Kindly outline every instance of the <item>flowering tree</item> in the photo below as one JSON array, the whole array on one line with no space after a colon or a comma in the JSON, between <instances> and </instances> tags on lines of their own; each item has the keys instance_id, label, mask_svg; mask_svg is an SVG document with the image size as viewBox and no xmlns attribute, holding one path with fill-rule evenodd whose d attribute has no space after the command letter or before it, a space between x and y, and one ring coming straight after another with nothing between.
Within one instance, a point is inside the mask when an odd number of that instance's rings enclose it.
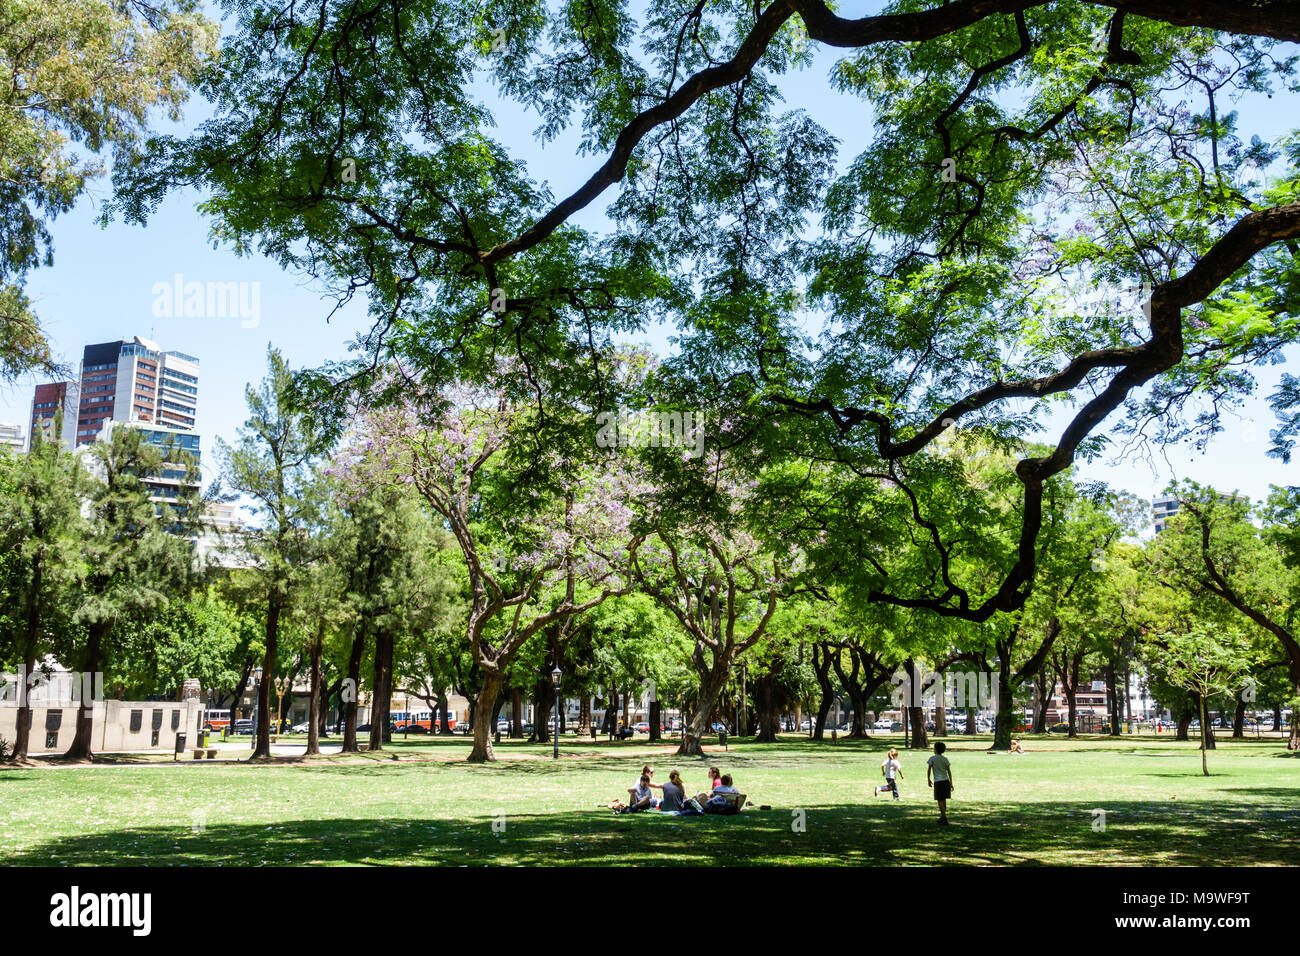
<instances>
[{"instance_id":1,"label":"flowering tree","mask_svg":"<svg viewBox=\"0 0 1300 956\"><path fill-rule=\"evenodd\" d=\"M504 388L458 385L430 395L408 387L400 400L368 407L362 415L362 439L341 456L342 467L358 494L376 482L410 483L443 521L459 547L468 571L469 606L462 636L482 677L476 697L471 763L494 760L489 715L504 684L506 668L526 642L541 629L593 608L610 597L631 592L629 566L642 539L633 529L633 503L645 493L631 460L625 456L584 457L560 444L526 440L539 423L535 407L515 401Z\"/></svg>"},{"instance_id":2,"label":"flowering tree","mask_svg":"<svg viewBox=\"0 0 1300 956\"><path fill-rule=\"evenodd\" d=\"M697 502L699 508L661 507L648 518L654 536L632 559L638 587L676 617L694 643L690 659L699 679L698 697L678 754L702 756L701 741L709 726L710 715L737 658L761 640L783 595L789 591L790 561L784 562L745 528L744 511L752 496L753 484L722 475L726 458L715 452L712 466L697 476L708 478L708 494Z\"/></svg>"}]
</instances>

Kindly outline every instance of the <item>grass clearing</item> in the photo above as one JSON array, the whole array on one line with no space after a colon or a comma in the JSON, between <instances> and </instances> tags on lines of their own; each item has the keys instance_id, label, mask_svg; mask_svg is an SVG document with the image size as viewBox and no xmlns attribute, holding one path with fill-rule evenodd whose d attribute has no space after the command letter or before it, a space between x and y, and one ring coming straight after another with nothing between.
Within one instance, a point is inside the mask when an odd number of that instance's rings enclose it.
<instances>
[{"instance_id":1,"label":"grass clearing","mask_svg":"<svg viewBox=\"0 0 1300 956\"><path fill-rule=\"evenodd\" d=\"M989 738L948 737L956 787L950 812L954 825L940 831L925 779L925 753L903 751L902 802L871 796L885 750L902 742L887 737L816 744L798 737L767 745L742 742L701 760L673 757L669 746L562 743L562 760L550 760L550 746L504 741L497 764L473 767L462 762L470 744L462 738L397 741L384 753L267 765L152 762L0 770L0 861L9 865L670 864L844 864L1300 865L1300 761L1277 740L1222 740L1210 757L1211 777L1201 777L1197 743L1151 738L1025 738L1028 756L986 755ZM691 789L703 788L710 763L732 774L753 803L773 806L732 817L679 818L650 813L617 817L597 806L626 793L647 760L661 782L675 766ZM1094 829L1096 808L1105 811L1105 831Z\"/></svg>"}]
</instances>

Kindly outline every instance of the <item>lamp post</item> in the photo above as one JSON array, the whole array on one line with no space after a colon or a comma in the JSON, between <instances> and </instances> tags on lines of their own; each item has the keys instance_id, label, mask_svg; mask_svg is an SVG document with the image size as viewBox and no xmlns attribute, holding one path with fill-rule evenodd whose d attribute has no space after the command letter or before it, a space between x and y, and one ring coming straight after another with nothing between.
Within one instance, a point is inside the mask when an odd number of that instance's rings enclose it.
<instances>
[{"instance_id":1,"label":"lamp post","mask_svg":"<svg viewBox=\"0 0 1300 956\"><path fill-rule=\"evenodd\" d=\"M555 698L553 721L553 759L558 759L559 710L560 706L560 687L562 675L562 671L557 665L551 672Z\"/></svg>"},{"instance_id":2,"label":"lamp post","mask_svg":"<svg viewBox=\"0 0 1300 956\"><path fill-rule=\"evenodd\" d=\"M256 753L259 710L260 692L260 685L263 672L261 667L257 667L253 672L253 700L252 733L252 749Z\"/></svg>"}]
</instances>

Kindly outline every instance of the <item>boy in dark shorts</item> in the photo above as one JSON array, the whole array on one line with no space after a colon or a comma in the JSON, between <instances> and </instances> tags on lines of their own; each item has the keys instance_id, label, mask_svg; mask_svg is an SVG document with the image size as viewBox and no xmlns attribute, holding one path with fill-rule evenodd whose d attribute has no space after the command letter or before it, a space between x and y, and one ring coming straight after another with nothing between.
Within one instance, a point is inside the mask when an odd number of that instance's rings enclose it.
<instances>
[{"instance_id":1,"label":"boy in dark shorts","mask_svg":"<svg viewBox=\"0 0 1300 956\"><path fill-rule=\"evenodd\" d=\"M933 794L940 812L939 825L949 825L946 813L946 805L953 791L952 774L950 761L944 755L947 746L940 740L934 744L934 754L927 762L927 784L933 788Z\"/></svg>"}]
</instances>

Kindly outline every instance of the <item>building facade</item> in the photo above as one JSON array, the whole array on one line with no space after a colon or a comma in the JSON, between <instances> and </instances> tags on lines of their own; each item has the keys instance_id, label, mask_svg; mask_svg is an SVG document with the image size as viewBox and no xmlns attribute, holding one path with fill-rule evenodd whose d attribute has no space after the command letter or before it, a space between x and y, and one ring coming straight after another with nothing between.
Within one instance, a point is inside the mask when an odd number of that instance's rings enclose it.
<instances>
[{"instance_id":1,"label":"building facade","mask_svg":"<svg viewBox=\"0 0 1300 956\"><path fill-rule=\"evenodd\" d=\"M0 426L0 445L7 446L13 453L22 453L25 449L25 442L22 427L14 423L2 422Z\"/></svg>"},{"instance_id":2,"label":"building facade","mask_svg":"<svg viewBox=\"0 0 1300 956\"><path fill-rule=\"evenodd\" d=\"M29 434L34 438L39 432L45 441L59 440L70 449L74 447L78 407L78 389L75 381L57 382L36 385L31 407Z\"/></svg>"},{"instance_id":3,"label":"building facade","mask_svg":"<svg viewBox=\"0 0 1300 956\"><path fill-rule=\"evenodd\" d=\"M87 346L83 353L75 442L78 446L93 443L99 436L106 422L112 421L145 423L182 431L193 431L196 423L200 360L185 353L161 350L157 344L137 336L130 341L122 340Z\"/></svg>"}]
</instances>

